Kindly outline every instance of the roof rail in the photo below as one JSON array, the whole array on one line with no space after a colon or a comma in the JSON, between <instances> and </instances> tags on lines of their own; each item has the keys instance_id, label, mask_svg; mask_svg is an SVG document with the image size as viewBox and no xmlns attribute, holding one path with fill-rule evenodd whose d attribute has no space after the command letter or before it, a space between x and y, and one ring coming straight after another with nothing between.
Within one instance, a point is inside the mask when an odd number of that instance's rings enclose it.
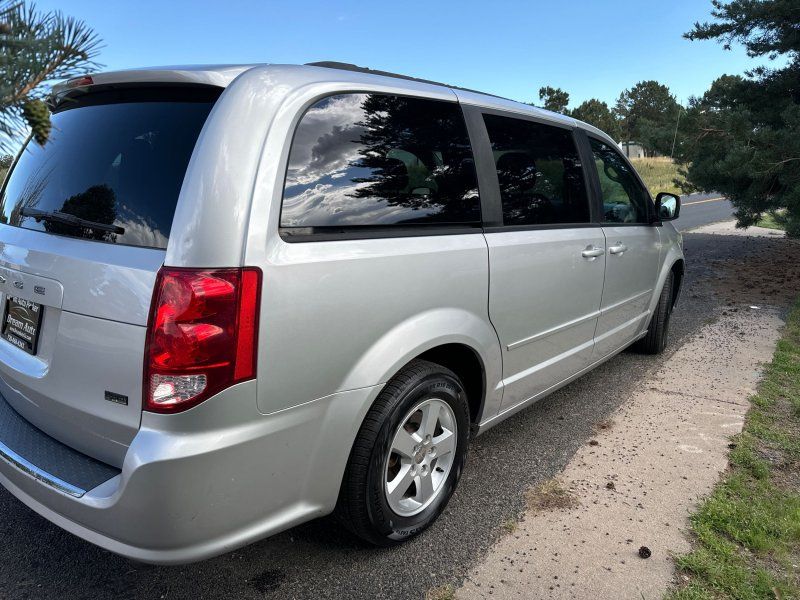
<instances>
[{"instance_id":1,"label":"roof rail","mask_svg":"<svg viewBox=\"0 0 800 600\"><path fill-rule=\"evenodd\" d=\"M374 70L366 67L362 67L354 64L334 61L321 61L317 62L306 63L306 66L311 66L358 72L368 74L383 76L429 84L436 85L483 95L510 101L510 99L497 95L435 81L417 78L401 74L378 70Z\"/></svg>"}]
</instances>

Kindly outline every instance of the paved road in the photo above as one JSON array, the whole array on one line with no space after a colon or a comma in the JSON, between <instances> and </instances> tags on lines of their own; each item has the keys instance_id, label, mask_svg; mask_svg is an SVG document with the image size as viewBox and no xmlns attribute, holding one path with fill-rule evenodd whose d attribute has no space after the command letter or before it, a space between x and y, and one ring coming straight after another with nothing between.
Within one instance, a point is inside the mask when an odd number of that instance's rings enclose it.
<instances>
[{"instance_id":1,"label":"paved road","mask_svg":"<svg viewBox=\"0 0 800 600\"><path fill-rule=\"evenodd\" d=\"M680 218L674 223L682 232L699 226L732 218L733 208L730 202L716 193L708 194L694 194L682 197Z\"/></svg>"},{"instance_id":2,"label":"paved road","mask_svg":"<svg viewBox=\"0 0 800 600\"><path fill-rule=\"evenodd\" d=\"M316 521L219 558L196 565L165 568L136 564L89 545L48 523L0 488L0 598L196 598L422 598L429 587L456 582L487 550L506 519L519 513L524 502L522 493L527 487L558 474L578 447L593 435L594 424L608 417L645 376L657 368L662 359L627 352L473 441L462 483L442 518L425 534L398 549L378 549L362 546L328 519ZM673 317L671 352L720 308L711 286L710 262L724 259L743 260L754 247L739 238L686 234L686 246L690 267L682 299ZM682 219L691 220L692 206L715 206L711 220L717 220L716 203L688 205Z\"/></svg>"}]
</instances>

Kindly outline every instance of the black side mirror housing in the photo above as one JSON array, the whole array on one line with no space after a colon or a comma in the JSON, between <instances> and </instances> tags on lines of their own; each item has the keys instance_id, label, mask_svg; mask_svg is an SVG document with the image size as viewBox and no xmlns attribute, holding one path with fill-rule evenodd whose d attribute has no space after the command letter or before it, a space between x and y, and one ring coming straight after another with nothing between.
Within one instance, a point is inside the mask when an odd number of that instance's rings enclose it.
<instances>
[{"instance_id":1,"label":"black side mirror housing","mask_svg":"<svg viewBox=\"0 0 800 600\"><path fill-rule=\"evenodd\" d=\"M679 217L681 204L680 198L678 195L667 192L661 192L657 194L655 203L656 211L655 222L673 221Z\"/></svg>"}]
</instances>

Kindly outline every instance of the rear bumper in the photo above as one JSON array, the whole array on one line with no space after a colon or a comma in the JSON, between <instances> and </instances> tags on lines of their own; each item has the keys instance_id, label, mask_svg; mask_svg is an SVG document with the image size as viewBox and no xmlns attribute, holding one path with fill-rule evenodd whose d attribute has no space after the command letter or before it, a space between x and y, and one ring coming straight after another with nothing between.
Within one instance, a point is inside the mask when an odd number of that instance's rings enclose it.
<instances>
[{"instance_id":1,"label":"rear bumper","mask_svg":"<svg viewBox=\"0 0 800 600\"><path fill-rule=\"evenodd\" d=\"M92 543L135 560L159 564L179 564L205 559L234 549L329 512L334 508L341 480L355 434L378 387L339 393L272 415L262 415L255 409L255 381L235 386L182 415L144 415L142 428L129 448L121 472L79 496L57 487L7 458L0 457L0 483L25 504L55 524Z\"/></svg>"},{"instance_id":2,"label":"rear bumper","mask_svg":"<svg viewBox=\"0 0 800 600\"><path fill-rule=\"evenodd\" d=\"M119 474L120 470L85 455L61 443L35 427L13 409L0 394L0 458L45 484L61 492L74 497L82 497L85 493Z\"/></svg>"}]
</instances>

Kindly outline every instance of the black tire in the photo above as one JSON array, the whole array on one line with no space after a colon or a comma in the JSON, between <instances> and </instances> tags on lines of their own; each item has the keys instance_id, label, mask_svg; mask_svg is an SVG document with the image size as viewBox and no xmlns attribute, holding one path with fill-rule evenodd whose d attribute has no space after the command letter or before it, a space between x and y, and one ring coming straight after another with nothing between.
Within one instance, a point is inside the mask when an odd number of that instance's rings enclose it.
<instances>
[{"instance_id":1,"label":"black tire","mask_svg":"<svg viewBox=\"0 0 800 600\"><path fill-rule=\"evenodd\" d=\"M456 488L464 465L469 438L470 417L466 394L459 378L451 371L437 364L421 360L414 360L400 371L385 387L366 416L352 448L340 492L335 513L342 525L362 539L375 545L386 546L402 542L420 533L433 523L443 510ZM449 473L431 503L424 510L412 516L401 516L390 508L385 491L386 467L395 433L416 403L429 398L435 398L448 404L452 410L457 427L455 450Z\"/></svg>"},{"instance_id":2,"label":"black tire","mask_svg":"<svg viewBox=\"0 0 800 600\"><path fill-rule=\"evenodd\" d=\"M636 343L635 347L637 351L647 354L661 354L667 345L670 320L673 306L673 294L674 276L671 271L667 276L660 295L658 303L652 316L649 324L647 334L640 340Z\"/></svg>"}]
</instances>

